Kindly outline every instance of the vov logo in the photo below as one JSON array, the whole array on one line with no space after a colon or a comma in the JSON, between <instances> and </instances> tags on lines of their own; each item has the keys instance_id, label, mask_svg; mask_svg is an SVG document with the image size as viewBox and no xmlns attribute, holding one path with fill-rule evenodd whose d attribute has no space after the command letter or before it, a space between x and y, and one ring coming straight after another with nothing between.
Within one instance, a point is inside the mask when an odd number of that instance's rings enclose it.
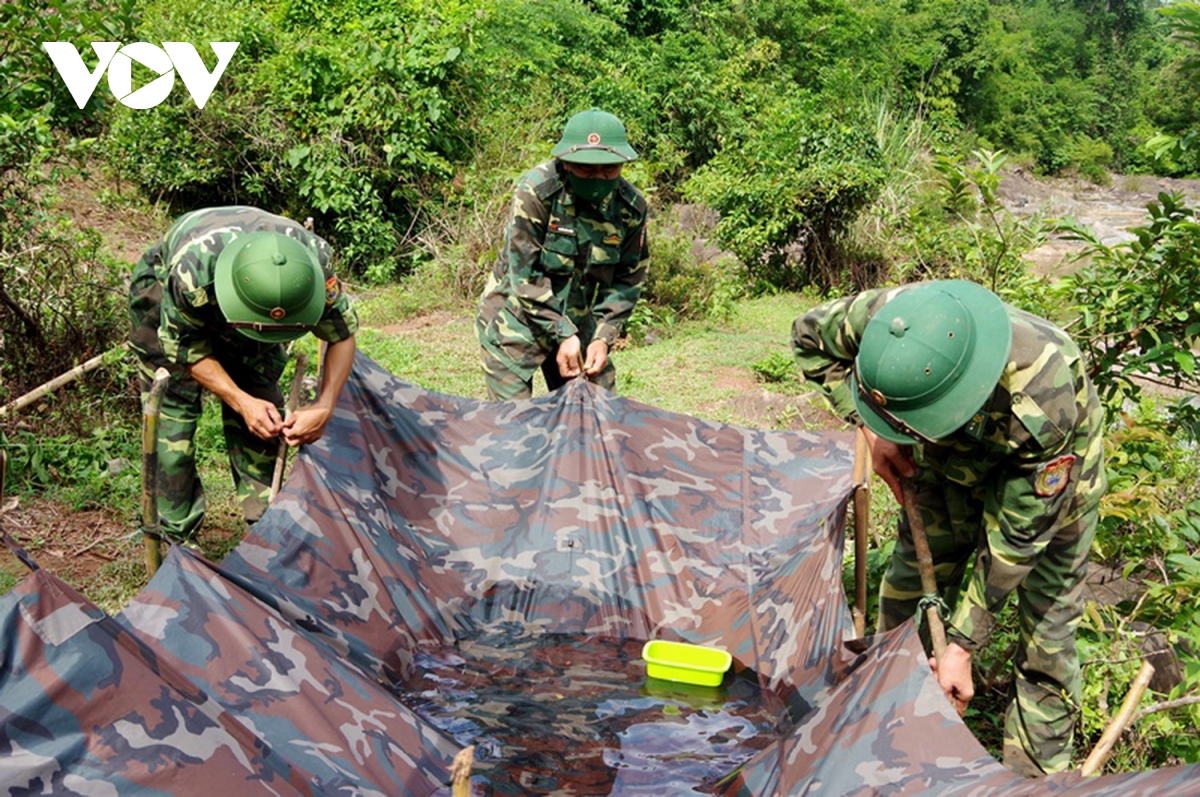
<instances>
[{"instance_id":1,"label":"vov logo","mask_svg":"<svg viewBox=\"0 0 1200 797\"><path fill-rule=\"evenodd\" d=\"M84 107L94 92L103 74L107 69L109 89L119 102L133 109L149 109L161 103L171 92L177 71L197 107L203 109L240 42L211 42L210 46L219 61L210 73L193 45L186 42L163 42L161 48L146 42L136 42L122 46L120 42L92 42L91 46L98 60L95 70L89 71L76 47L70 42L43 42L43 46L80 109ZM135 61L160 76L135 91L132 85L132 66Z\"/></svg>"}]
</instances>

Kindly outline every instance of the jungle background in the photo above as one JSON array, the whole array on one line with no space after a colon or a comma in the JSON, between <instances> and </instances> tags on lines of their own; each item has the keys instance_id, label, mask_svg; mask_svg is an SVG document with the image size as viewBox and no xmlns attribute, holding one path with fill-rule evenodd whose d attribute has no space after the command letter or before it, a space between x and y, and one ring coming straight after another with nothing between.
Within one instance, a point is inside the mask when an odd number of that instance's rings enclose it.
<instances>
[{"instance_id":1,"label":"jungle background","mask_svg":"<svg viewBox=\"0 0 1200 797\"><path fill-rule=\"evenodd\" d=\"M1114 772L1200 762L1200 469L1195 338L1200 332L1200 228L1194 215L1200 152L1200 5L1132 0L763 0L209 0L19 0L0 4L0 405L103 353L103 365L31 404L0 414L0 439L9 457L5 526L37 560L114 612L147 581L139 529L141 408L126 339L125 288L133 263L180 212L220 203L254 204L311 223L338 253L337 268L360 311L360 350L403 377L443 392L483 398L472 325L474 301L502 243L512 186L523 171L544 159L569 115L595 105L621 116L641 157L624 171L652 202L652 266L647 291L615 353L621 393L711 420L780 428L844 428L798 379L787 344L791 320L823 299L864 287L951 276L979 280L1013 303L1061 323L1079 341L1108 411L1108 479L1080 645L1085 667L1080 760L1116 712L1143 658L1152 657L1160 675L1105 769ZM105 80L79 109L39 43L70 40L93 69L92 41L190 41L213 69L212 40L240 44L204 110L180 86L153 110L131 110L113 99ZM237 544L242 529L224 469L218 410L210 402L198 440L211 507L198 546L217 560ZM966 720L984 743L997 750L1014 628L1008 615L1003 630L976 662L979 691ZM878 482L872 492L871 594L887 559L896 509ZM6 553L0 561L0 590L22 578L23 566ZM135 63L135 87L155 78Z\"/></svg>"}]
</instances>

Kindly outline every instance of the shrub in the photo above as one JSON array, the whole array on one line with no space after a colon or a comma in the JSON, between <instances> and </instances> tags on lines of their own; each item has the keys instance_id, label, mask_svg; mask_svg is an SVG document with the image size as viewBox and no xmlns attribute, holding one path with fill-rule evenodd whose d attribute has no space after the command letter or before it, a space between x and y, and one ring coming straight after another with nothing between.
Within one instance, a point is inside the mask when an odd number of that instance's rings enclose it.
<instances>
[{"instance_id":1,"label":"shrub","mask_svg":"<svg viewBox=\"0 0 1200 797\"><path fill-rule=\"evenodd\" d=\"M745 291L747 279L745 269L737 259L718 250L705 240L710 229L680 222L680 214L695 215L696 208L677 208L669 219L660 222L657 218L650 224L651 264L642 300L670 312L672 318L687 319L706 318L721 320L728 318L734 303Z\"/></svg>"},{"instance_id":2,"label":"shrub","mask_svg":"<svg viewBox=\"0 0 1200 797\"><path fill-rule=\"evenodd\" d=\"M718 210L722 214L715 233L747 265L753 277L768 285L793 289L812 283L826 288L841 283L841 237L858 212L877 196L884 179L878 144L854 112L839 113L827 98L801 93L781 98L776 106L767 110L761 127L746 132L743 139L729 144L686 183L685 194Z\"/></svg>"},{"instance_id":3,"label":"shrub","mask_svg":"<svg viewBox=\"0 0 1200 797\"><path fill-rule=\"evenodd\" d=\"M1112 416L1121 410L1126 400L1137 400L1147 379L1176 387L1197 385L1199 376L1191 344L1200 333L1200 223L1182 195L1159 193L1158 202L1148 205L1149 224L1131 230L1137 237L1131 241L1110 245L1070 219L1057 228L1066 238L1086 244L1078 257L1089 261L1076 272L1062 279L1062 294L1079 315L1071 333L1089 355L1088 371Z\"/></svg>"},{"instance_id":4,"label":"shrub","mask_svg":"<svg viewBox=\"0 0 1200 797\"><path fill-rule=\"evenodd\" d=\"M118 171L153 195L165 196L186 205L250 202L299 218L314 215L318 231L331 242L351 271L378 280L392 277L401 261L405 230L414 224L426 182L450 177L449 156L458 144L455 115L449 112L445 92L459 57L467 22L421 1L383 6L368 2L324 6L317 3L289 2L275 12L233 2L186 9L149 7L141 34L151 40L241 41L241 46L205 109L197 109L184 92L175 92L162 104L151 110L116 109L105 147Z\"/></svg>"}]
</instances>

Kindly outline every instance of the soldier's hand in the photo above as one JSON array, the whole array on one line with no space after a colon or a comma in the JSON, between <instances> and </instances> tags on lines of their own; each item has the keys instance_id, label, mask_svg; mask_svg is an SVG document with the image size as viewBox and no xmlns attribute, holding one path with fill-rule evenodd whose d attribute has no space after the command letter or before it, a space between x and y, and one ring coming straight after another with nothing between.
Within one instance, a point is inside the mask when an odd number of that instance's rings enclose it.
<instances>
[{"instance_id":1,"label":"soldier's hand","mask_svg":"<svg viewBox=\"0 0 1200 797\"><path fill-rule=\"evenodd\" d=\"M607 343L603 340L594 340L588 345L586 353L586 360L584 366L584 372L589 377L595 376L604 370L608 362L608 354L609 348Z\"/></svg>"},{"instance_id":2,"label":"soldier's hand","mask_svg":"<svg viewBox=\"0 0 1200 797\"><path fill-rule=\"evenodd\" d=\"M279 435L283 427L283 420L277 408L273 402L246 395L239 404L238 409L251 433L264 440L269 440Z\"/></svg>"},{"instance_id":3,"label":"soldier's hand","mask_svg":"<svg viewBox=\"0 0 1200 797\"><path fill-rule=\"evenodd\" d=\"M322 406L314 405L296 410L288 419L283 422L283 436L289 446L295 446L312 443L319 439L332 416L332 411Z\"/></svg>"},{"instance_id":4,"label":"soldier's hand","mask_svg":"<svg viewBox=\"0 0 1200 797\"><path fill-rule=\"evenodd\" d=\"M559 345L556 357L556 362L561 376L565 379L572 379L582 374L582 344L577 334L565 340Z\"/></svg>"},{"instance_id":5,"label":"soldier's hand","mask_svg":"<svg viewBox=\"0 0 1200 797\"><path fill-rule=\"evenodd\" d=\"M947 644L940 666L934 657L929 659L930 665L937 677L939 684L955 709L962 716L974 694L971 665L972 655L970 651L951 641Z\"/></svg>"},{"instance_id":6,"label":"soldier's hand","mask_svg":"<svg viewBox=\"0 0 1200 797\"><path fill-rule=\"evenodd\" d=\"M902 480L910 478L916 473L916 467L912 455L910 446L902 446L878 436L864 426L864 431L870 448L874 472L886 483L893 493L898 503L904 504L902 485Z\"/></svg>"}]
</instances>

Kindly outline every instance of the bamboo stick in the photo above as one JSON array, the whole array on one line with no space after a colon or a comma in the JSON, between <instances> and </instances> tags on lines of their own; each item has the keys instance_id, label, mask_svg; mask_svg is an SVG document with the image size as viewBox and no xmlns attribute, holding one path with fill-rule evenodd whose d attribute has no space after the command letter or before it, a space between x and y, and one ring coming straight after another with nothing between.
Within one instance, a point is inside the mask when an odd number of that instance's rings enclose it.
<instances>
[{"instance_id":1,"label":"bamboo stick","mask_svg":"<svg viewBox=\"0 0 1200 797\"><path fill-rule=\"evenodd\" d=\"M920 512L915 495L915 489L911 481L905 480L903 486L904 508L908 518L919 568L924 595L938 595L938 590L932 557ZM937 606L927 606L926 613L936 662L940 665L947 646L944 626Z\"/></svg>"},{"instance_id":2,"label":"bamboo stick","mask_svg":"<svg viewBox=\"0 0 1200 797\"><path fill-rule=\"evenodd\" d=\"M160 527L157 505L157 451L158 425L162 401L170 376L166 368L159 367L156 372L144 406L143 416L142 463L142 530L146 551L146 563L148 575L152 577L162 564L162 554L158 535Z\"/></svg>"},{"instance_id":3,"label":"bamboo stick","mask_svg":"<svg viewBox=\"0 0 1200 797\"><path fill-rule=\"evenodd\" d=\"M857 638L865 637L867 596L867 556L870 498L868 478L872 470L870 449L863 428L859 427L856 434L853 480L855 485L853 499L854 512L855 554L855 604L852 614Z\"/></svg>"},{"instance_id":4,"label":"bamboo stick","mask_svg":"<svg viewBox=\"0 0 1200 797\"><path fill-rule=\"evenodd\" d=\"M12 401L0 408L0 418L11 412L16 412L84 374L102 365L110 355L125 348L128 344L122 344L92 358Z\"/></svg>"},{"instance_id":5,"label":"bamboo stick","mask_svg":"<svg viewBox=\"0 0 1200 797\"><path fill-rule=\"evenodd\" d=\"M301 352L296 357L295 368L291 384L285 412L285 419L290 418L296 410L299 402L303 381L307 368L307 355ZM275 465L270 493L269 502L273 502L280 489L289 446L281 434Z\"/></svg>"},{"instance_id":6,"label":"bamboo stick","mask_svg":"<svg viewBox=\"0 0 1200 797\"><path fill-rule=\"evenodd\" d=\"M1147 688L1155 670L1150 662L1146 661L1142 665L1130 688L1117 714L1105 729L1100 739L1080 768L1080 773L1084 776L1091 776L1098 772L1108 757L1113 747L1130 722L1141 698Z\"/></svg>"}]
</instances>

